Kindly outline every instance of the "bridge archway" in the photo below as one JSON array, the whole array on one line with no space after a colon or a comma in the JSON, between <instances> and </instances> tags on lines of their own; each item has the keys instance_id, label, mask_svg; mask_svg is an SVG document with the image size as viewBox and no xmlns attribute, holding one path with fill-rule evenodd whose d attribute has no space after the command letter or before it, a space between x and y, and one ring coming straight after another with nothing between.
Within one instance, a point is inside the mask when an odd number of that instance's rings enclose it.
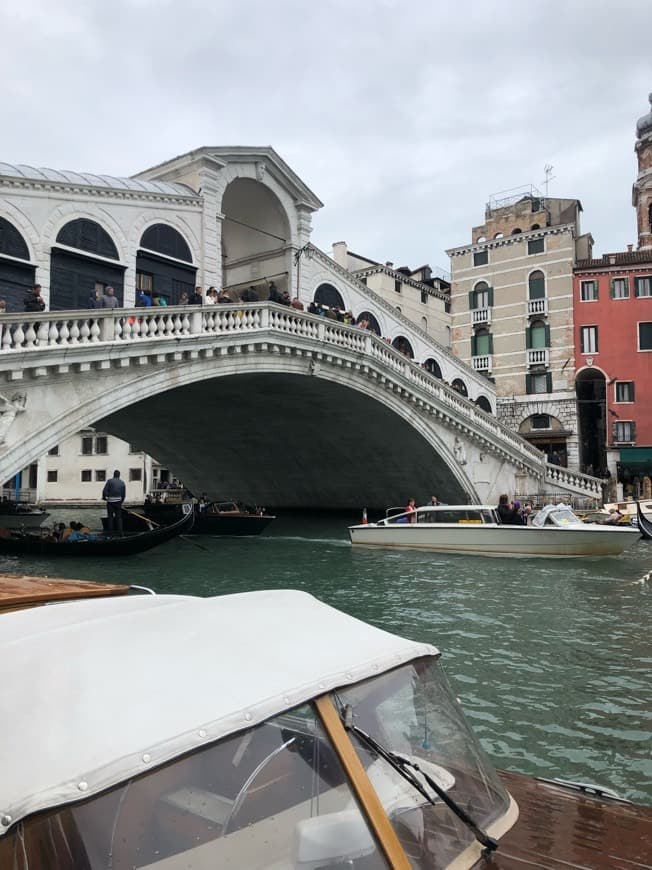
<instances>
[{"instance_id":1,"label":"bridge archway","mask_svg":"<svg viewBox=\"0 0 652 870\"><path fill-rule=\"evenodd\" d=\"M7 303L7 311L23 311L23 298L27 291L33 286L35 278L35 268L30 262L29 246L20 231L7 219L0 217L0 293Z\"/></svg>"},{"instance_id":2,"label":"bridge archway","mask_svg":"<svg viewBox=\"0 0 652 870\"><path fill-rule=\"evenodd\" d=\"M455 378L451 384L452 387L465 397L468 397L468 390L466 385L464 381L459 378Z\"/></svg>"},{"instance_id":3,"label":"bridge archway","mask_svg":"<svg viewBox=\"0 0 652 870\"><path fill-rule=\"evenodd\" d=\"M438 362L433 358L429 358L425 360L423 365L426 370L435 377L442 380L442 372Z\"/></svg>"},{"instance_id":4,"label":"bridge archway","mask_svg":"<svg viewBox=\"0 0 652 870\"><path fill-rule=\"evenodd\" d=\"M118 249L111 235L97 222L80 216L66 223L59 231L51 251L50 310L80 309L89 308L89 300L97 290L112 286L118 301L122 305L125 266L120 263Z\"/></svg>"},{"instance_id":5,"label":"bridge archway","mask_svg":"<svg viewBox=\"0 0 652 870\"><path fill-rule=\"evenodd\" d=\"M136 288L152 295L156 294L164 298L169 305L177 304L182 293L192 294L196 282L196 268L193 264L191 248L180 232L168 224L156 223L151 225L143 232L136 258Z\"/></svg>"},{"instance_id":6,"label":"bridge archway","mask_svg":"<svg viewBox=\"0 0 652 870\"><path fill-rule=\"evenodd\" d=\"M228 184L223 195L221 208L223 213L222 236L223 287L237 291L244 290L262 276L268 280L273 280L281 291L288 289L288 269L285 251L292 241L290 219L281 201L272 190L260 181L246 177L238 177Z\"/></svg>"},{"instance_id":7,"label":"bridge archway","mask_svg":"<svg viewBox=\"0 0 652 870\"><path fill-rule=\"evenodd\" d=\"M376 317L370 311L362 311L355 320L358 325L365 321L367 324L366 328L379 337L382 335L380 325Z\"/></svg>"},{"instance_id":8,"label":"bridge archway","mask_svg":"<svg viewBox=\"0 0 652 870\"><path fill-rule=\"evenodd\" d=\"M339 291L330 283L324 282L317 287L314 294L314 302L331 308L336 308L341 310L345 310L345 306L343 298Z\"/></svg>"},{"instance_id":9,"label":"bridge archway","mask_svg":"<svg viewBox=\"0 0 652 870\"><path fill-rule=\"evenodd\" d=\"M391 345L410 359L414 359L414 351L410 342L405 336L399 335L394 338Z\"/></svg>"}]
</instances>

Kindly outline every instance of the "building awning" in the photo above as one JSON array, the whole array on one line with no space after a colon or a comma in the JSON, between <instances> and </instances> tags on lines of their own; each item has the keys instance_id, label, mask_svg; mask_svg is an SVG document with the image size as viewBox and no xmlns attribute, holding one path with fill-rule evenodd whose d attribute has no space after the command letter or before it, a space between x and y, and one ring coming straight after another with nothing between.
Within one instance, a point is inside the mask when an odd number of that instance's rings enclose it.
<instances>
[{"instance_id":1,"label":"building awning","mask_svg":"<svg viewBox=\"0 0 652 870\"><path fill-rule=\"evenodd\" d=\"M636 448L620 448L620 463L628 465L652 465L652 447L640 447Z\"/></svg>"}]
</instances>

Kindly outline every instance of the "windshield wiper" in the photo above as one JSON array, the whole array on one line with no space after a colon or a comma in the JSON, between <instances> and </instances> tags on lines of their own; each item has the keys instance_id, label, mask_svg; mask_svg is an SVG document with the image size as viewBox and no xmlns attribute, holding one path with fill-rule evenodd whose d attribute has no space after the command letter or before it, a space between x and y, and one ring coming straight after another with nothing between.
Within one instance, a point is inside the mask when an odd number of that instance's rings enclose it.
<instances>
[{"instance_id":1,"label":"windshield wiper","mask_svg":"<svg viewBox=\"0 0 652 870\"><path fill-rule=\"evenodd\" d=\"M368 734L353 723L353 711L351 705L345 705L341 711L341 716L345 729L355 734L362 742L376 754L387 762L399 775L413 786L431 805L436 805L436 800L419 781L412 771L418 772L432 790L461 821L469 828L478 842L489 852L495 851L498 847L498 841L491 837L481 828L475 822L462 807L447 794L430 775L415 762L384 747Z\"/></svg>"}]
</instances>

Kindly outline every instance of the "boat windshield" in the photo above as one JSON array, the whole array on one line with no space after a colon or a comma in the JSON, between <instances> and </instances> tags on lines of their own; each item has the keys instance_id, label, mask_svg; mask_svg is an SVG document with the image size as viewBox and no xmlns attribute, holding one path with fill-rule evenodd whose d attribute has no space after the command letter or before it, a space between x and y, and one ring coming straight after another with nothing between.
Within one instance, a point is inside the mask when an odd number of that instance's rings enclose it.
<instances>
[{"instance_id":1,"label":"boat windshield","mask_svg":"<svg viewBox=\"0 0 652 870\"><path fill-rule=\"evenodd\" d=\"M386 750L415 762L480 827L491 830L491 825L508 811L509 797L487 757L467 724L439 663L429 657L338 692L337 701L344 716L349 709L353 724L365 732ZM377 753L355 735L355 729L350 732L359 756L414 867L426 870L448 866L475 841L473 832L432 790L422 778L421 783L435 799L430 803Z\"/></svg>"},{"instance_id":2,"label":"boat windshield","mask_svg":"<svg viewBox=\"0 0 652 870\"><path fill-rule=\"evenodd\" d=\"M540 510L534 517L532 524L537 527L541 527L545 525L552 525L560 527L571 525L582 525L581 521L568 505L561 503L557 505L547 505Z\"/></svg>"},{"instance_id":3,"label":"boat windshield","mask_svg":"<svg viewBox=\"0 0 652 870\"><path fill-rule=\"evenodd\" d=\"M88 800L25 820L0 840L0 866L5 870L142 870L190 870L288 868L299 870L338 866L359 866L369 870L387 870L387 863L362 814L336 754L312 707L307 705L197 751Z\"/></svg>"}]
</instances>

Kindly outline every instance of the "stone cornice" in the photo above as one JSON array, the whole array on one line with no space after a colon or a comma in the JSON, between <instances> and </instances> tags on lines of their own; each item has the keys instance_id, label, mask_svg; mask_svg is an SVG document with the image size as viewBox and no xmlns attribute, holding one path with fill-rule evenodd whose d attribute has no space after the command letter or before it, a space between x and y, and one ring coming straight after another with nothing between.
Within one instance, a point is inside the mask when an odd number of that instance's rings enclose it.
<instances>
[{"instance_id":1,"label":"stone cornice","mask_svg":"<svg viewBox=\"0 0 652 870\"><path fill-rule=\"evenodd\" d=\"M450 302L450 296L443 291L432 287L417 280L406 276L402 272L380 265L354 270L353 274L364 277L370 275L382 273L413 287L445 302Z\"/></svg>"},{"instance_id":2,"label":"stone cornice","mask_svg":"<svg viewBox=\"0 0 652 870\"><path fill-rule=\"evenodd\" d=\"M446 250L447 255L451 257L510 245L523 240L529 240L552 235L558 235L570 231L573 235L575 229L574 224L564 224L551 227L545 227L540 229L480 242L472 243L458 247L452 248Z\"/></svg>"},{"instance_id":3,"label":"stone cornice","mask_svg":"<svg viewBox=\"0 0 652 870\"><path fill-rule=\"evenodd\" d=\"M85 185L49 180L39 180L9 176L0 176L0 189L7 188L14 190L21 190L41 192L54 192L79 195L89 198L128 200L143 202L161 202L174 203L186 205L191 204L201 205L203 200L201 196L150 192Z\"/></svg>"}]
</instances>

